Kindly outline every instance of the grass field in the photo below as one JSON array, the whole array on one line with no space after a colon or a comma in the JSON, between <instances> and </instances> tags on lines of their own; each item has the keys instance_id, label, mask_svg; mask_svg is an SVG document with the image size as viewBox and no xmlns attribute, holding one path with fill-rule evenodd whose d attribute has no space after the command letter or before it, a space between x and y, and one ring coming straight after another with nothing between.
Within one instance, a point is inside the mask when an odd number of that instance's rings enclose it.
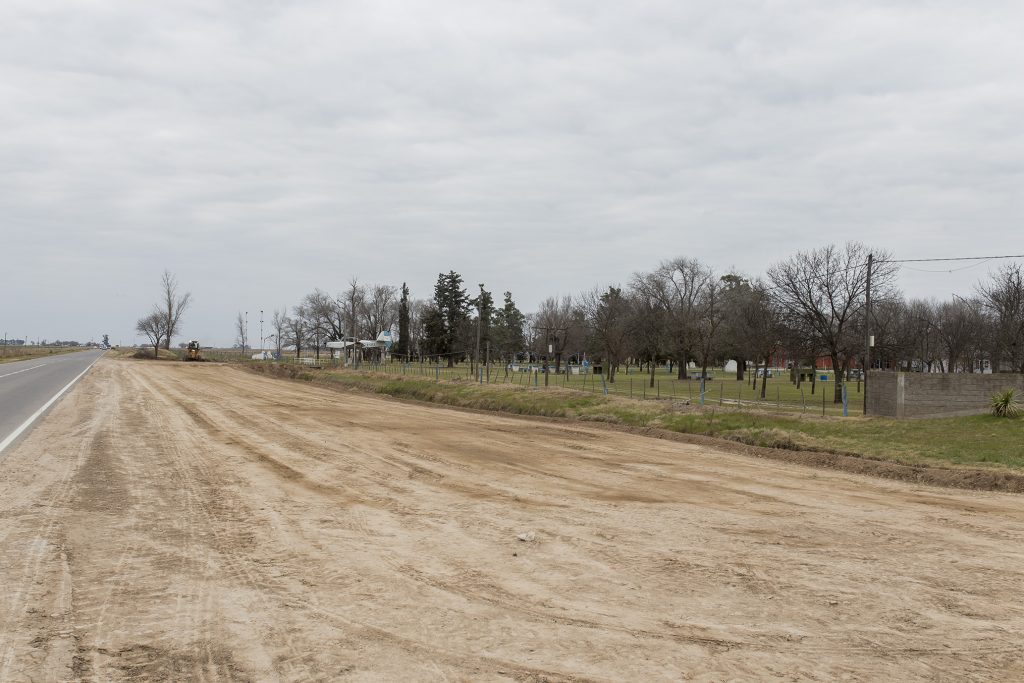
<instances>
[{"instance_id":1,"label":"grass field","mask_svg":"<svg viewBox=\"0 0 1024 683\"><path fill-rule=\"evenodd\" d=\"M835 386L832 373L820 370L819 375L826 375L830 378L813 386L807 381L798 389L785 375L768 378L764 399L761 398L761 379L754 387L749 380L737 381L734 375L717 372L705 382L704 405L755 407L801 414L842 415L842 405L833 402ZM603 382L601 376L590 374L570 375L550 373L547 385L594 393L644 400L685 400L700 404L700 380L680 379L665 367L656 368L654 386L650 387L650 376L635 367L619 371L614 383ZM474 373L468 363L451 368L427 364L390 362L385 364L362 363L360 369L405 376L418 376L437 381L468 380L499 385L544 386L545 374L530 372L505 372L504 366L494 365L481 377ZM859 382L848 384L848 415L863 414L863 396ZM237 352L215 353L206 356L212 359L237 360L242 358ZM282 362L297 363L294 357L283 357ZM324 355L320 363L330 366L330 360Z\"/></svg>"},{"instance_id":2,"label":"grass field","mask_svg":"<svg viewBox=\"0 0 1024 683\"><path fill-rule=\"evenodd\" d=\"M56 347L34 346L0 346L0 363L20 361L60 354L88 350L80 347Z\"/></svg>"},{"instance_id":3,"label":"grass field","mask_svg":"<svg viewBox=\"0 0 1024 683\"><path fill-rule=\"evenodd\" d=\"M568 391L559 387L535 388L512 384L481 385L464 377L438 382L427 377L334 369L305 369L289 365L279 367L293 377L403 398L461 407L530 415L560 417L644 427L653 427L681 433L710 435L756 446L839 453L898 461L902 463L1024 468L1024 419L1003 419L985 415L941 419L902 421L871 417L843 417L744 409L726 405L682 406L670 401L645 401L599 392ZM252 363L252 369L271 372L272 364Z\"/></svg>"}]
</instances>

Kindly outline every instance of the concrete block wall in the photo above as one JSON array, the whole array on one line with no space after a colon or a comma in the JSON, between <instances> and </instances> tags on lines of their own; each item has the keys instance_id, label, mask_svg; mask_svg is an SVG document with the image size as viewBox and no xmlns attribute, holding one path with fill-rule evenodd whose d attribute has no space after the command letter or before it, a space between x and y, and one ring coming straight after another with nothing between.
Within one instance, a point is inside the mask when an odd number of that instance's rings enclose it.
<instances>
[{"instance_id":1,"label":"concrete block wall","mask_svg":"<svg viewBox=\"0 0 1024 683\"><path fill-rule=\"evenodd\" d=\"M942 417L986 413L989 409L989 399L995 392L1010 388L1017 389L1024 403L1024 374L951 374L903 373L884 371L870 371L868 385L868 414L902 418Z\"/></svg>"}]
</instances>

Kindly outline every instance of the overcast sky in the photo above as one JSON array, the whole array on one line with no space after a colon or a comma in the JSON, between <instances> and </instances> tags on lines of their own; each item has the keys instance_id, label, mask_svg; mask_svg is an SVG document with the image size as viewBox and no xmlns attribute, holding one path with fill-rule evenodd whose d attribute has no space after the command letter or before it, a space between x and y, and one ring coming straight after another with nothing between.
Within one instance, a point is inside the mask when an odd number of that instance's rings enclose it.
<instances>
[{"instance_id":1,"label":"overcast sky","mask_svg":"<svg viewBox=\"0 0 1024 683\"><path fill-rule=\"evenodd\" d=\"M309 1L143 2L4 0L0 5L0 335L135 342L134 323L156 298L161 270L169 268L195 297L182 333L211 343L231 343L234 313L289 306L315 287L338 293L352 275L368 282L409 283L415 297L429 297L438 271L457 270L471 287L482 281L497 295L508 288L527 312L544 296L628 281L632 273L681 254L756 275L794 251L855 238L905 258L1024 252L1024 48L1024 3L1014 1L756 2ZM995 263L950 273L901 272L900 285L909 295L944 297L969 290Z\"/></svg>"}]
</instances>

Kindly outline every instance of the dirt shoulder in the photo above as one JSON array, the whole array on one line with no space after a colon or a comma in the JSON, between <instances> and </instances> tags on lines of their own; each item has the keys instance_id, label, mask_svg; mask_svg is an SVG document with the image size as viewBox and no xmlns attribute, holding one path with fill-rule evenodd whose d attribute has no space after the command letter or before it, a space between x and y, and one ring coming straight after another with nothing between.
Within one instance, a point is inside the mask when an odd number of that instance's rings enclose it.
<instances>
[{"instance_id":1,"label":"dirt shoulder","mask_svg":"<svg viewBox=\"0 0 1024 683\"><path fill-rule=\"evenodd\" d=\"M1020 680L1024 675L1018 634L1024 631L1024 606L1010 598L1024 591L1024 497L995 493L932 488L738 455L705 445L650 438L579 423L540 421L438 408L261 377L214 364L154 363L102 359L0 466L0 680L494 680L523 681L700 680Z\"/></svg>"},{"instance_id":2,"label":"dirt shoulder","mask_svg":"<svg viewBox=\"0 0 1024 683\"><path fill-rule=\"evenodd\" d=\"M1024 493L1024 474L1002 467L945 466L940 464L912 463L889 457L872 457L856 453L818 450L784 439L786 448L770 448L742 442L743 434L737 435L741 440L675 431L656 427L621 424L614 413L594 417L572 418L521 414L522 407L517 403L489 402L490 410L450 404L448 396L440 392L436 396L426 393L415 399L389 395L386 387L377 391L368 391L356 385L338 383L322 373L290 365L260 364L256 365L230 365L234 369L304 383L310 383L344 393L371 393L402 403L437 403L450 409L485 414L501 414L532 421L545 420L557 423L584 423L596 428L704 446L741 455L918 484L974 490ZM635 401L619 398L608 398L611 404L636 405ZM548 394L561 393L569 400L581 395L577 392L554 390ZM489 387L492 392L522 391L517 387ZM679 410L689 410L683 406L678 406ZM825 418L834 422L839 418Z\"/></svg>"}]
</instances>

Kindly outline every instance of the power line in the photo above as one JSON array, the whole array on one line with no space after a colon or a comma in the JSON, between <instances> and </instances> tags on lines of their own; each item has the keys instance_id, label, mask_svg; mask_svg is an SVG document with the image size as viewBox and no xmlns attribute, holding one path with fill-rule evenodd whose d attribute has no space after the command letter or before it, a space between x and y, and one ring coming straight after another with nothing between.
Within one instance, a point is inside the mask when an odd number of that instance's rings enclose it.
<instances>
[{"instance_id":1,"label":"power line","mask_svg":"<svg viewBox=\"0 0 1024 683\"><path fill-rule=\"evenodd\" d=\"M1024 254L1016 255L1004 255L988 256L966 257L927 258L923 259L890 259L883 261L887 263L902 263L925 262L938 262L961 261L979 261L999 259L1024 258Z\"/></svg>"}]
</instances>

